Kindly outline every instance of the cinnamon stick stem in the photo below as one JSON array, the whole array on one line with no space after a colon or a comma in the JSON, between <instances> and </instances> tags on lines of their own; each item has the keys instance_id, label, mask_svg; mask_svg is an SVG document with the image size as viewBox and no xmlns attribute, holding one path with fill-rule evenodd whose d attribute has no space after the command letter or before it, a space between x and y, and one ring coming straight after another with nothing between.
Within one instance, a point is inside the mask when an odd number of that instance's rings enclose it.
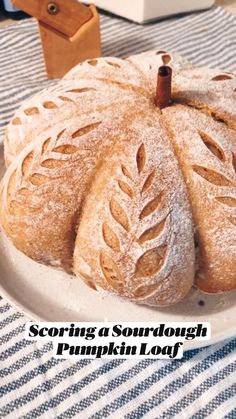
<instances>
[{"instance_id":1,"label":"cinnamon stick stem","mask_svg":"<svg viewBox=\"0 0 236 419\"><path fill-rule=\"evenodd\" d=\"M171 89L172 71L171 67L167 66L162 66L158 68L157 84L155 102L156 106L160 109L162 109L170 105L171 101Z\"/></svg>"}]
</instances>

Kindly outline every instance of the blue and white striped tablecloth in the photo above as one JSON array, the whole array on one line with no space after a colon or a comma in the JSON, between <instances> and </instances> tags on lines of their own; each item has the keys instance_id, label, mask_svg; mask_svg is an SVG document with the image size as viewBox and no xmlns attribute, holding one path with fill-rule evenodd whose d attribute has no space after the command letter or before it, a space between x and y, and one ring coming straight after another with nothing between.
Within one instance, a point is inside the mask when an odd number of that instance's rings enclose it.
<instances>
[{"instance_id":1,"label":"blue and white striped tablecloth","mask_svg":"<svg viewBox=\"0 0 236 419\"><path fill-rule=\"evenodd\" d=\"M217 419L236 419L236 382L235 378L236 362L236 339L225 341L209 347L186 352L182 360L129 360L97 361L85 360L80 361L53 359L51 343L35 342L24 340L24 325L27 319L3 299L0 302L0 378L0 418L18 419L51 418L67 419L72 418L118 418L137 419L142 417L149 418L187 418L199 419L207 417ZM194 63L236 71L236 18L220 8L215 7L209 11L166 21L140 26L115 17L102 16L103 54L108 55L124 56L154 48L166 49L179 52ZM0 128L2 129L22 100L51 83L46 78L36 23L30 19L0 30Z\"/></svg>"}]
</instances>

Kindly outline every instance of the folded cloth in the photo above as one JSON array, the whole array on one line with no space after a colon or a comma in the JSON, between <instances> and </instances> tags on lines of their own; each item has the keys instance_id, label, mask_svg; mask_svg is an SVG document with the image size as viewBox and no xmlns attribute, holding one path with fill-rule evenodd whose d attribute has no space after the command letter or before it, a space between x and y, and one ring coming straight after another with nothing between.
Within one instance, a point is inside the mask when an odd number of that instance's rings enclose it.
<instances>
[{"instance_id":1,"label":"folded cloth","mask_svg":"<svg viewBox=\"0 0 236 419\"><path fill-rule=\"evenodd\" d=\"M44 341L31 341L24 339L24 329L27 319L2 299L0 305L1 385L0 417L12 419L53 418L68 419L74 417L83 419L90 418L102 419L107 417L137 419L142 417L153 418L188 418L201 419L206 417L235 419L235 407L236 385L235 381L236 363L236 339L224 341L208 347L186 352L181 360L79 360L64 360L52 358L52 344Z\"/></svg>"}]
</instances>

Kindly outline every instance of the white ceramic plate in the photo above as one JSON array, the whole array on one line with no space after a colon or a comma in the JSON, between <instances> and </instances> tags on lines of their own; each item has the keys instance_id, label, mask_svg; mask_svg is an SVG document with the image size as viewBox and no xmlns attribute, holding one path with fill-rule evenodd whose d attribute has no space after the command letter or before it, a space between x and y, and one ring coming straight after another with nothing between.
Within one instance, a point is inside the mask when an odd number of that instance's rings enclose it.
<instances>
[{"instance_id":1,"label":"white ceramic plate","mask_svg":"<svg viewBox=\"0 0 236 419\"><path fill-rule=\"evenodd\" d=\"M31 319L47 321L131 321L141 322L194 321L200 322L205 321L211 322L212 332L212 338L210 342L199 342L191 341L185 342L185 349L190 349L216 342L233 336L236 331L235 321L236 315L236 292L218 295L207 295L193 288L185 300L174 306L166 308L151 308L130 303L116 297L91 290L80 280L64 273L44 266L34 262L16 250L1 232L0 234L0 295L4 297L18 309ZM2 145L0 148L0 176L4 170Z\"/></svg>"}]
</instances>

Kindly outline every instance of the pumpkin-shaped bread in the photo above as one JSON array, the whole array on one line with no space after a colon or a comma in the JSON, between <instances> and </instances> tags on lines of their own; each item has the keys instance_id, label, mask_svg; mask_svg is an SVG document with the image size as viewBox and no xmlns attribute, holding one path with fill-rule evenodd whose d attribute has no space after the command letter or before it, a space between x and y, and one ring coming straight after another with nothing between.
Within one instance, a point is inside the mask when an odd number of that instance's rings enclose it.
<instances>
[{"instance_id":1,"label":"pumpkin-shaped bread","mask_svg":"<svg viewBox=\"0 0 236 419\"><path fill-rule=\"evenodd\" d=\"M60 82L25 102L16 113L6 130L5 153L7 169L0 188L1 200L0 219L3 230L18 249L34 260L72 272L95 289L102 288L132 301L152 305L169 305L180 301L188 292L194 283L205 292L214 293L236 289L236 78L233 74L204 68L195 68L182 58L163 51L153 51L131 57L125 60L110 57L87 61L74 68ZM161 110L155 104L156 77L158 69L163 64L171 66L173 71L172 104Z\"/></svg>"}]
</instances>

